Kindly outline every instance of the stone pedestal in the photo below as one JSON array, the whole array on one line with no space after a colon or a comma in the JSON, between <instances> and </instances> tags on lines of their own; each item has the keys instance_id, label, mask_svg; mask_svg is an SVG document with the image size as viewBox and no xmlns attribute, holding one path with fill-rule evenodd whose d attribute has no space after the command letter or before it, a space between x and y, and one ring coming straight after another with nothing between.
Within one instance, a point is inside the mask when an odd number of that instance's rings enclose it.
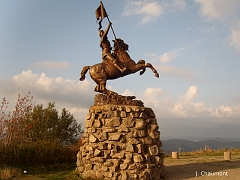
<instances>
[{"instance_id":1,"label":"stone pedestal","mask_svg":"<svg viewBox=\"0 0 240 180\"><path fill-rule=\"evenodd\" d=\"M165 176L164 165L163 166L164 154L162 148L161 150L162 143L160 139L160 132L158 131L159 127L154 113L152 109L141 106L123 105L103 105L100 104L90 107L89 112L86 118L85 131L82 137L82 141L83 143L77 156L77 170L85 176L90 176L100 178L115 180L129 180L133 179L142 180L159 180Z\"/></svg>"}]
</instances>

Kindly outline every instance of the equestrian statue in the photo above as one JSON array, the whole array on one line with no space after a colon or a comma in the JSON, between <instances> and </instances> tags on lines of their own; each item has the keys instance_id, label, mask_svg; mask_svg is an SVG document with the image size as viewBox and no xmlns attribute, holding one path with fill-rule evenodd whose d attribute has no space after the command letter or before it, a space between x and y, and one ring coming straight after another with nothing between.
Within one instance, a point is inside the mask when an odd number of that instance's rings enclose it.
<instances>
[{"instance_id":1,"label":"equestrian statue","mask_svg":"<svg viewBox=\"0 0 240 180\"><path fill-rule=\"evenodd\" d=\"M106 11L102 2L96 11L96 16L98 21L100 17L99 26L100 46L102 49L102 62L91 66L86 66L82 69L80 77L80 81L83 81L85 79L85 75L89 69L90 76L96 83L95 91L105 94L118 94L112 91L111 91L106 88L106 84L107 80L111 80L119 78L140 71L140 76L145 72L146 68L150 68L156 77L160 77L157 71L150 63L145 63L145 60L140 60L136 63L132 60L127 51L129 46L121 38L117 38L113 30L112 25L106 13ZM111 27L113 33L115 38L114 43L113 52L111 46L107 36L110 28ZM101 30L101 22L106 16L109 22L108 26L105 31Z\"/></svg>"}]
</instances>

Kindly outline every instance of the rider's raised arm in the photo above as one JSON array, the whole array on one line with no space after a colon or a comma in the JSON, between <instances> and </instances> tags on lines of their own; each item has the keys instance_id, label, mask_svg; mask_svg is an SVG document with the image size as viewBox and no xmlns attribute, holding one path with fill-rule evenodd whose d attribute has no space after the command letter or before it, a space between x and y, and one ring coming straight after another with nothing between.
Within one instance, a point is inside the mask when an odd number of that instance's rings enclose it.
<instances>
[{"instance_id":1,"label":"rider's raised arm","mask_svg":"<svg viewBox=\"0 0 240 180\"><path fill-rule=\"evenodd\" d=\"M105 37L107 35L110 28L112 24L113 23L109 22L108 26L105 31L104 34Z\"/></svg>"}]
</instances>

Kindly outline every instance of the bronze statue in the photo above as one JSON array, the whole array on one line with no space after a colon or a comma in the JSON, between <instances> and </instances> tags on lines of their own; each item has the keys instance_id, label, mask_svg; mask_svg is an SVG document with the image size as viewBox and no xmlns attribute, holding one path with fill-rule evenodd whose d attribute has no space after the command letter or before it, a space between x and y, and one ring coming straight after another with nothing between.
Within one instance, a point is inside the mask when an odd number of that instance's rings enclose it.
<instances>
[{"instance_id":1,"label":"bronze statue","mask_svg":"<svg viewBox=\"0 0 240 180\"><path fill-rule=\"evenodd\" d=\"M105 31L101 30L99 30L99 35L101 39L100 42L100 46L102 49L102 60L105 61L110 61L110 63L111 63L118 69L123 73L126 69L126 67L122 68L118 65L116 58L111 54L111 45L109 41L108 40L107 35L110 27L112 23L110 21L107 28Z\"/></svg>"},{"instance_id":2,"label":"bronze statue","mask_svg":"<svg viewBox=\"0 0 240 180\"><path fill-rule=\"evenodd\" d=\"M80 81L83 81L88 70L91 77L96 83L95 91L106 94L117 94L117 93L110 91L106 89L106 81L111 79L115 79L140 71L140 76L145 72L146 68L150 68L157 78L159 75L155 68L149 63L145 64L145 60L140 60L136 64L130 57L128 53L128 45L121 39L116 37L116 36L111 25L112 25L108 17L105 8L100 0L100 5L95 12L97 20L99 20L99 26L98 30L99 30L100 42L100 46L102 49L102 63L97 64L90 66L84 66L81 72ZM115 38L114 42L114 46L113 53L111 53L111 45L107 37L108 32L111 26L111 28ZM109 22L108 26L105 31L99 29L102 28L101 23L106 16Z\"/></svg>"},{"instance_id":3,"label":"bronze statue","mask_svg":"<svg viewBox=\"0 0 240 180\"><path fill-rule=\"evenodd\" d=\"M91 66L87 66L83 67L81 74L80 80L83 81L88 70L91 77L96 83L95 91L98 92L106 94L116 94L115 92L109 91L106 87L106 81L109 80L115 79L140 71L140 75L141 75L145 72L146 68L150 68L152 70L156 77L159 77L159 75L155 68L149 63L145 64L145 60L140 60L137 64L132 60L127 52L128 48L128 46L122 39L118 38L119 39L114 40L114 53L119 65L124 66L124 64L126 65L126 69L123 73L111 63L108 61L104 61L101 63L96 64Z\"/></svg>"}]
</instances>

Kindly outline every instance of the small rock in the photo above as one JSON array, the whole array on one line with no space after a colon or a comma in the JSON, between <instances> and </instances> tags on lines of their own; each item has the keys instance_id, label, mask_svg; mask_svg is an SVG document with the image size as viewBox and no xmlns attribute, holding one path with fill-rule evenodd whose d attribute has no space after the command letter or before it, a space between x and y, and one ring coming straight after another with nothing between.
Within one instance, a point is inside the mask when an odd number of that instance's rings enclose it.
<instances>
[{"instance_id":1,"label":"small rock","mask_svg":"<svg viewBox=\"0 0 240 180\"><path fill-rule=\"evenodd\" d=\"M121 134L119 133L110 133L108 134L109 136L108 140L111 141L118 141L120 138Z\"/></svg>"},{"instance_id":2,"label":"small rock","mask_svg":"<svg viewBox=\"0 0 240 180\"><path fill-rule=\"evenodd\" d=\"M127 143L126 147L126 151L129 152L134 152L134 148L132 144L128 143Z\"/></svg>"},{"instance_id":3,"label":"small rock","mask_svg":"<svg viewBox=\"0 0 240 180\"><path fill-rule=\"evenodd\" d=\"M159 148L155 145L150 147L149 148L149 153L152 155L158 155L159 153Z\"/></svg>"},{"instance_id":4,"label":"small rock","mask_svg":"<svg viewBox=\"0 0 240 180\"><path fill-rule=\"evenodd\" d=\"M97 141L97 138L93 135L91 134L89 137L89 141L93 143Z\"/></svg>"},{"instance_id":5,"label":"small rock","mask_svg":"<svg viewBox=\"0 0 240 180\"><path fill-rule=\"evenodd\" d=\"M120 169L124 170L127 169L128 165L127 163L124 163L120 165Z\"/></svg>"},{"instance_id":6,"label":"small rock","mask_svg":"<svg viewBox=\"0 0 240 180\"><path fill-rule=\"evenodd\" d=\"M140 155L134 155L133 157L133 161L136 163L140 163L144 161L143 157Z\"/></svg>"},{"instance_id":7,"label":"small rock","mask_svg":"<svg viewBox=\"0 0 240 180\"><path fill-rule=\"evenodd\" d=\"M108 127L116 127L120 126L121 122L120 124L120 117L114 117L110 119L105 119L105 126Z\"/></svg>"}]
</instances>

